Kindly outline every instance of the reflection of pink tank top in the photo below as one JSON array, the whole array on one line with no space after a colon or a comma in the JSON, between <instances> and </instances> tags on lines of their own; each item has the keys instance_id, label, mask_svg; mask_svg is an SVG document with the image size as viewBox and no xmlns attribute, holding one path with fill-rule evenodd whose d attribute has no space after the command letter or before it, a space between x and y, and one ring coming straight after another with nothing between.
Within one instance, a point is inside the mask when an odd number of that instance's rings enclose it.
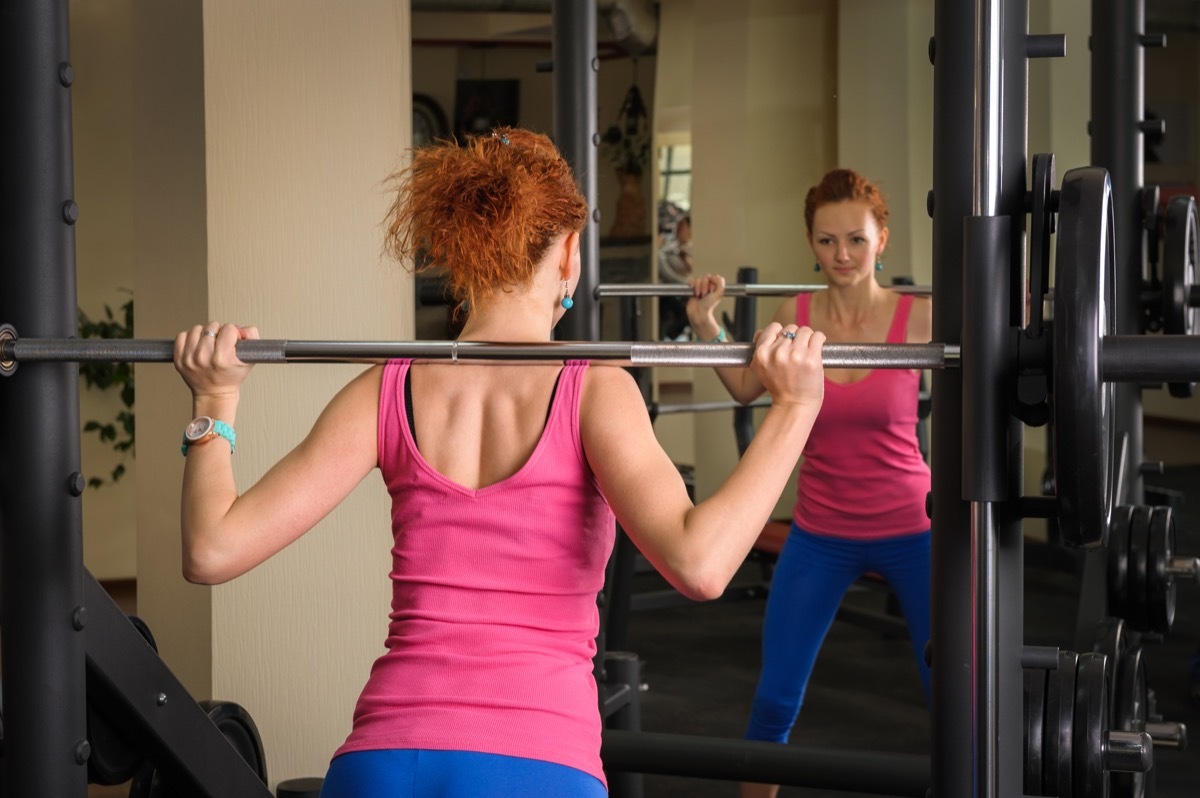
<instances>
[{"instance_id":1,"label":"reflection of pink tank top","mask_svg":"<svg viewBox=\"0 0 1200 798\"><path fill-rule=\"evenodd\" d=\"M356 707L352 733L337 753L369 749L406 748L473 751L553 761L605 779L600 760L601 722L592 670L598 624L597 597L614 539L614 519L584 455L579 427L579 408L586 363L564 365L540 440L524 465L505 480L477 489L462 487L425 462L407 424L403 385L410 361L392 361L384 367L379 404L379 467L392 499L392 604L385 652L377 659Z\"/></svg>"},{"instance_id":2,"label":"reflection of pink tank top","mask_svg":"<svg viewBox=\"0 0 1200 798\"><path fill-rule=\"evenodd\" d=\"M873 369L864 379L848 384L825 380L824 402L804 450L798 481L798 498L793 517L797 525L810 532L838 537L868 539L923 532L931 527L924 505L931 484L930 469L921 456L916 435L920 372L904 369ZM914 297L902 294L886 338L886 343L906 343L908 319ZM811 294L800 294L797 301L797 325L809 324Z\"/></svg>"}]
</instances>

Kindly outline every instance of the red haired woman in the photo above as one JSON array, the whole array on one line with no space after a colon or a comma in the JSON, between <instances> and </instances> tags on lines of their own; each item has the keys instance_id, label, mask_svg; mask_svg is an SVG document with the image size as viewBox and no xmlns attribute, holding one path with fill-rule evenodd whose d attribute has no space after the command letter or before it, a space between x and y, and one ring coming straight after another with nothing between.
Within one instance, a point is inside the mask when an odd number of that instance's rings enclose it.
<instances>
[{"instance_id":1,"label":"red haired woman","mask_svg":"<svg viewBox=\"0 0 1200 798\"><path fill-rule=\"evenodd\" d=\"M596 796L606 794L599 755L601 726L592 669L598 620L596 603L617 520L657 568L683 593L699 600L719 596L749 551L788 479L822 402L821 335L793 324L771 324L759 334L751 371L774 400L760 434L730 478L711 498L694 507L675 467L655 439L642 396L626 370L578 362L493 364L398 361L368 368L332 399L305 440L240 497L234 484L231 455L239 387L251 368L236 359L235 342L257 336L257 330L213 322L178 335L175 364L193 393L194 431L187 443L182 502L184 573L191 582L220 583L246 572L305 533L377 468L393 500L393 598L384 654L375 663L354 711L353 729L331 763L322 796ZM460 146L448 141L414 151L388 219L387 249L398 258L445 270L455 293L470 308L459 340L545 343L569 306L580 274L579 237L589 212L564 159L544 135L505 127Z\"/></svg>"},{"instance_id":2,"label":"red haired woman","mask_svg":"<svg viewBox=\"0 0 1200 798\"><path fill-rule=\"evenodd\" d=\"M762 668L746 736L750 739L786 742L797 716L821 645L846 589L864 573L880 573L896 592L908 625L914 655L927 700L930 686L923 652L930 630L929 558L930 530L925 504L931 478L916 437L919 372L903 370L830 369L825 372L825 404L807 442L799 474L793 524L773 575L764 621ZM809 326L826 334L828 341L843 343L923 343L931 340L932 302L886 289L875 280L888 239L888 211L880 190L852 169L831 170L806 196L805 212L808 240L816 258L815 270L825 277L827 289L781 304L773 323ZM704 340L723 340L727 336L714 318L714 308L723 295L724 278L710 274L696 280L688 311L693 331ZM766 388L750 369L716 369L733 398L748 403L762 394ZM779 788L772 785L743 785L742 796L774 796Z\"/></svg>"}]
</instances>

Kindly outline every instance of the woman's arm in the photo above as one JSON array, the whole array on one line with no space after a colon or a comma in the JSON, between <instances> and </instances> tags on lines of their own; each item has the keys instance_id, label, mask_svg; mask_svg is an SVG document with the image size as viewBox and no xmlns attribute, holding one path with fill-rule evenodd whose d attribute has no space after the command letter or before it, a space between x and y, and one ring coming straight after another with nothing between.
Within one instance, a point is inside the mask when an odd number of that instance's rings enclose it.
<instances>
[{"instance_id":1,"label":"woman's arm","mask_svg":"<svg viewBox=\"0 0 1200 798\"><path fill-rule=\"evenodd\" d=\"M779 324L772 324L757 337L754 372L772 393L773 402L753 440L729 477L710 498L693 507L677 469L658 443L636 384L624 370L604 367L589 369L583 405L582 426L585 450L597 481L626 533L653 564L681 593L696 599L718 598L753 546L789 480L821 405L823 386L820 351L825 336L802 329L794 341L781 337Z\"/></svg>"},{"instance_id":2,"label":"woman's arm","mask_svg":"<svg viewBox=\"0 0 1200 798\"><path fill-rule=\"evenodd\" d=\"M691 282L695 295L688 301L687 312L692 329L696 337L703 341L715 341L723 328L715 319L715 308L724 294L725 278L719 275L705 275ZM749 367L715 367L714 371L733 399L744 404L750 403L763 394L766 388ZM788 312L788 303L781 304L772 321L782 325L794 323L796 318ZM732 336L726 331L726 340L733 341Z\"/></svg>"},{"instance_id":3,"label":"woman's arm","mask_svg":"<svg viewBox=\"0 0 1200 798\"><path fill-rule=\"evenodd\" d=\"M188 447L182 486L181 513L184 576L188 581L209 584L227 581L252 569L311 529L347 496L377 462L376 425L381 367L373 367L352 381L332 399L306 438L240 497L235 484L230 446L220 439ZM181 333L176 343L176 366L193 391L193 411L196 416L206 415L234 426L241 383L251 368L237 360L233 347L240 338L257 338L257 331L225 325L216 340L194 328L191 333Z\"/></svg>"}]
</instances>

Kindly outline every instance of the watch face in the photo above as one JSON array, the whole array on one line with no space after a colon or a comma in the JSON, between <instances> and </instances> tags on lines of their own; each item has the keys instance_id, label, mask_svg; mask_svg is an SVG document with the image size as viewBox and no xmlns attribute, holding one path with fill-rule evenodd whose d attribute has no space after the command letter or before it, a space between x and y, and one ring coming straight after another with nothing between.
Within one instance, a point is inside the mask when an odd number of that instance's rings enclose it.
<instances>
[{"instance_id":1,"label":"watch face","mask_svg":"<svg viewBox=\"0 0 1200 798\"><path fill-rule=\"evenodd\" d=\"M214 423L212 418L206 416L202 416L192 420L185 429L185 438L190 441L196 441L209 434L213 427Z\"/></svg>"}]
</instances>

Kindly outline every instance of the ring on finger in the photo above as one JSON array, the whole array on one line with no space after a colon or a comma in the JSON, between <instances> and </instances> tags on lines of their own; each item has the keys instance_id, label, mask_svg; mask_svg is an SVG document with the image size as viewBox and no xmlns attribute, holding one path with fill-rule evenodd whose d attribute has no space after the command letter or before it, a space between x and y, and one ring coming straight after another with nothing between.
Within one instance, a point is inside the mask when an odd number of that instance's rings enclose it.
<instances>
[{"instance_id":1,"label":"ring on finger","mask_svg":"<svg viewBox=\"0 0 1200 798\"><path fill-rule=\"evenodd\" d=\"M785 331L782 333L782 337L792 340L796 338L796 332L789 331Z\"/></svg>"},{"instance_id":2,"label":"ring on finger","mask_svg":"<svg viewBox=\"0 0 1200 798\"><path fill-rule=\"evenodd\" d=\"M206 329L202 331L202 335L211 337L215 338L217 337L217 333Z\"/></svg>"}]
</instances>

